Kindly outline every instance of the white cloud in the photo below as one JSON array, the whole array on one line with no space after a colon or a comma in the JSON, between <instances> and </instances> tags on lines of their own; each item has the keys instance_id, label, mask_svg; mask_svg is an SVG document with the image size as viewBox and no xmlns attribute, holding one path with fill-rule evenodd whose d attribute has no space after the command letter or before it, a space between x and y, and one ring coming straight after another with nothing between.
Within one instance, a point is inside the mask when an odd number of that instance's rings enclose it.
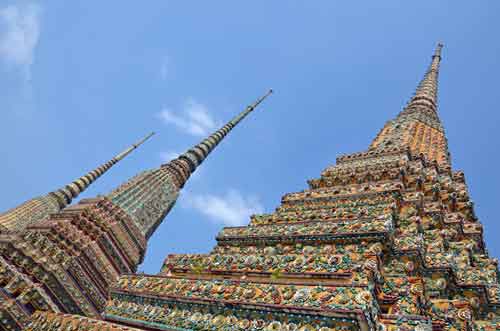
<instances>
[{"instance_id":1,"label":"white cloud","mask_svg":"<svg viewBox=\"0 0 500 331\"><path fill-rule=\"evenodd\" d=\"M34 59L34 52L39 40L40 30L40 14L41 10L39 5L34 4L29 4L25 5L10 5L0 9L0 58L8 65L17 67L24 71L27 79L30 79L30 69Z\"/></svg>"},{"instance_id":2,"label":"white cloud","mask_svg":"<svg viewBox=\"0 0 500 331\"><path fill-rule=\"evenodd\" d=\"M164 109L158 114L165 124L170 124L189 134L196 136L204 136L210 133L218 126L218 122L211 115L206 106L190 98L185 104L182 110L182 114L178 114L169 109Z\"/></svg>"},{"instance_id":3,"label":"white cloud","mask_svg":"<svg viewBox=\"0 0 500 331\"><path fill-rule=\"evenodd\" d=\"M182 153L179 153L175 151L166 151L164 152L160 152L160 158L162 162L168 162L178 157Z\"/></svg>"},{"instance_id":4,"label":"white cloud","mask_svg":"<svg viewBox=\"0 0 500 331\"><path fill-rule=\"evenodd\" d=\"M212 221L218 223L222 223L229 226L238 226L247 224L249 221L249 217L253 214L262 214L264 209L259 200L256 196L243 196L238 190L230 190L224 195L220 196L209 194L203 194L199 195L187 193L184 197L184 206L190 208L194 209L206 216Z\"/></svg>"}]
</instances>

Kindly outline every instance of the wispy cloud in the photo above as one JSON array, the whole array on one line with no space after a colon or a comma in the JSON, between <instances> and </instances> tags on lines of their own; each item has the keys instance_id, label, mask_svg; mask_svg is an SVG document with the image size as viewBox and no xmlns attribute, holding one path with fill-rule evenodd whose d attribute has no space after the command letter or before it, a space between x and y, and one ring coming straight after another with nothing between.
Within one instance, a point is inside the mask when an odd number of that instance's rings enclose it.
<instances>
[{"instance_id":1,"label":"wispy cloud","mask_svg":"<svg viewBox=\"0 0 500 331\"><path fill-rule=\"evenodd\" d=\"M40 30L40 15L41 9L39 5L33 3L24 5L10 5L0 9L0 58L6 65L18 68L23 71L28 80L31 76L31 66L34 60L34 52L39 40Z\"/></svg>"},{"instance_id":2,"label":"wispy cloud","mask_svg":"<svg viewBox=\"0 0 500 331\"><path fill-rule=\"evenodd\" d=\"M192 98L189 98L185 103L180 113L175 112L167 108L162 110L158 115L165 124L173 125L186 133L196 136L204 136L208 134L216 128L219 123L213 118L208 109L204 104L198 102Z\"/></svg>"},{"instance_id":3,"label":"wispy cloud","mask_svg":"<svg viewBox=\"0 0 500 331\"><path fill-rule=\"evenodd\" d=\"M220 223L230 226L238 226L246 224L249 222L249 217L253 214L262 214L264 209L260 202L259 198L255 196L245 196L239 191L232 189L225 194L220 196L211 194L202 194L198 195L189 193L185 195L183 205L185 207L194 209L206 216L213 222Z\"/></svg>"}]
</instances>

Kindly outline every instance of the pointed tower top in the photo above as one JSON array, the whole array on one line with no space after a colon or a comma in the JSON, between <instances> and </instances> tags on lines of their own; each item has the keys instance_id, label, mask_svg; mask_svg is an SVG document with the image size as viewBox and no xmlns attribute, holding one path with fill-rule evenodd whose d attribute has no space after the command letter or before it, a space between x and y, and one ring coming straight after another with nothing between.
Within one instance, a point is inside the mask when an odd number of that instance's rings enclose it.
<instances>
[{"instance_id":1,"label":"pointed tower top","mask_svg":"<svg viewBox=\"0 0 500 331\"><path fill-rule=\"evenodd\" d=\"M369 148L371 153L393 153L396 151L409 152L416 157L424 157L429 161L435 161L441 166L446 167L450 166L451 162L445 133L437 112L437 99L439 67L443 45L439 42L433 54L431 63L423 78L419 84L414 95L404 109L398 115L395 119L388 121L372 142ZM345 157L340 160L351 160Z\"/></svg>"},{"instance_id":2,"label":"pointed tower top","mask_svg":"<svg viewBox=\"0 0 500 331\"><path fill-rule=\"evenodd\" d=\"M183 163L188 165L188 171L182 171L183 175L178 178L183 178L179 183L181 189L189 177L204 160L213 149L217 146L227 133L251 112L269 96L274 92L270 88L267 93L260 97L243 111L232 119L227 124L207 138L177 158L162 166L163 167L167 167L176 164L175 168L179 170L186 168L183 166L179 166Z\"/></svg>"},{"instance_id":3,"label":"pointed tower top","mask_svg":"<svg viewBox=\"0 0 500 331\"><path fill-rule=\"evenodd\" d=\"M432 58L431 63L424 77L419 84L413 97L405 108L404 113L417 110L430 110L436 113L437 111L437 100L438 84L439 66L441 58L441 53L443 45L442 43L438 43Z\"/></svg>"},{"instance_id":4,"label":"pointed tower top","mask_svg":"<svg viewBox=\"0 0 500 331\"><path fill-rule=\"evenodd\" d=\"M114 157L109 161L69 184L57 190L48 194L58 199L57 200L61 209L65 207L71 203L72 199L74 199L99 177L115 164L120 161L155 134L152 132L142 139Z\"/></svg>"},{"instance_id":5,"label":"pointed tower top","mask_svg":"<svg viewBox=\"0 0 500 331\"><path fill-rule=\"evenodd\" d=\"M107 162L62 188L42 196L33 198L14 208L9 210L4 213L0 214L0 232L13 231L17 232L23 230L28 226L42 220L52 213L56 213L70 204L72 200L82 192L99 177L115 164L121 160L153 135L153 132L138 142L117 155Z\"/></svg>"},{"instance_id":6,"label":"pointed tower top","mask_svg":"<svg viewBox=\"0 0 500 331\"><path fill-rule=\"evenodd\" d=\"M129 154L135 149L141 145L147 140L155 134L155 132L152 132L138 142L134 144L124 151L116 156L115 157L116 160L119 161L121 160Z\"/></svg>"},{"instance_id":7,"label":"pointed tower top","mask_svg":"<svg viewBox=\"0 0 500 331\"><path fill-rule=\"evenodd\" d=\"M180 191L191 175L230 131L270 95L274 91L270 90L247 107L221 128L181 155L156 169L145 171L132 178L111 192L107 197L112 202L124 210L134 221L146 238L150 237L174 205Z\"/></svg>"},{"instance_id":8,"label":"pointed tower top","mask_svg":"<svg viewBox=\"0 0 500 331\"><path fill-rule=\"evenodd\" d=\"M439 42L437 45L437 46L434 53L433 57L441 57L441 51L444 45L443 44Z\"/></svg>"}]
</instances>

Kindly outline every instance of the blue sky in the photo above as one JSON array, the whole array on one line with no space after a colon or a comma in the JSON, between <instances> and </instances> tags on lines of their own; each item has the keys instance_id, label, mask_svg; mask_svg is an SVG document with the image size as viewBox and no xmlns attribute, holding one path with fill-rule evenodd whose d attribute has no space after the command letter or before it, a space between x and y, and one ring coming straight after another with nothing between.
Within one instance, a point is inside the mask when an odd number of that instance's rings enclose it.
<instances>
[{"instance_id":1,"label":"blue sky","mask_svg":"<svg viewBox=\"0 0 500 331\"><path fill-rule=\"evenodd\" d=\"M188 148L219 124L225 122L270 87L277 92L235 129L206 161L186 186L181 199L151 239L142 271L156 273L168 253L208 252L215 243L214 237L224 225L245 224L250 213L274 210L283 194L304 189L307 179L318 177L321 170L332 163L339 154L364 150L387 119L395 116L409 99L427 66L437 41L445 43L440 80L439 113L447 131L454 168L464 170L478 216L485 226L487 244L492 256L500 257L500 244L495 238L500 228L497 216L499 178L496 174L500 136L500 111L498 105L498 80L500 76L499 1L492 1L257 1L149 1L145 2L97 1L12 1L0 1L0 138L2 142L0 205L2 211L29 198L53 190L95 167L153 129L157 135L98 180L82 197L90 197L107 192L141 170L158 166L165 159Z\"/></svg>"}]
</instances>

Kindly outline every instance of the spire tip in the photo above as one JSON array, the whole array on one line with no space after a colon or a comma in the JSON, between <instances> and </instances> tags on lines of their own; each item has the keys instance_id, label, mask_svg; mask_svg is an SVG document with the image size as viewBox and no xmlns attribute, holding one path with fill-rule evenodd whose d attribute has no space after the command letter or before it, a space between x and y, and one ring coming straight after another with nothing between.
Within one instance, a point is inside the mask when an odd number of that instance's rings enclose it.
<instances>
[{"instance_id":1,"label":"spire tip","mask_svg":"<svg viewBox=\"0 0 500 331\"><path fill-rule=\"evenodd\" d=\"M437 45L436 49L434 53L433 57L437 57L441 58L441 51L444 45L442 44L444 43L438 42Z\"/></svg>"}]
</instances>

